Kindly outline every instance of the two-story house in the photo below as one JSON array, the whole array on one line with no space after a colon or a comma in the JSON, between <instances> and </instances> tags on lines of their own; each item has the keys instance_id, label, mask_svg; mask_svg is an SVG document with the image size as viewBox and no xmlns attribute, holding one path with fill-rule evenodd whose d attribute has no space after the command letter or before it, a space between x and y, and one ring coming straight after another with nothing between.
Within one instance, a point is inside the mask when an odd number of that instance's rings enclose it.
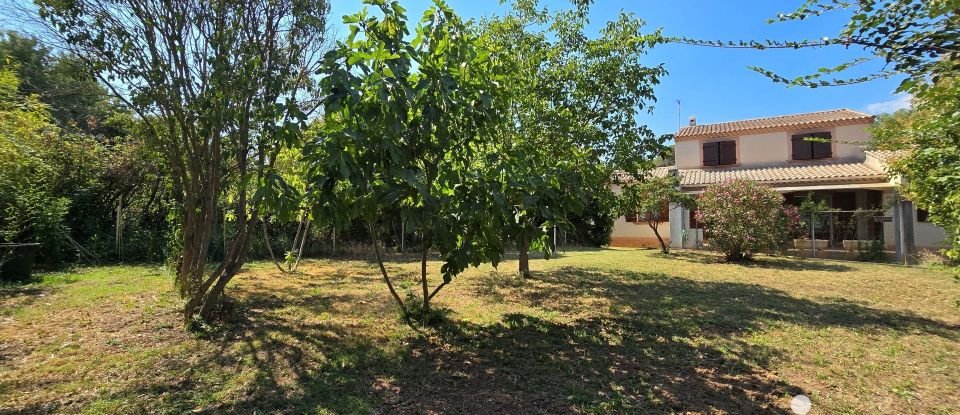
<instances>
[{"instance_id":1,"label":"two-story house","mask_svg":"<svg viewBox=\"0 0 960 415\"><path fill-rule=\"evenodd\" d=\"M940 249L945 237L943 230L927 222L925 211L915 209L909 201L902 200L897 191L899 179L887 176L886 165L896 153L864 150L871 139L869 128L874 120L871 115L846 109L700 125L691 117L690 125L680 129L675 137L675 166L656 168L652 175L679 175L682 191L693 194L701 193L706 186L736 178L746 178L772 187L783 194L791 204L813 192L815 198L824 201L832 208L816 239L828 239L830 249L843 250L843 240L881 240L886 250ZM669 219L658 230L661 235L669 235L671 247L701 247L704 236L691 211L674 206L669 209ZM657 246L657 241L650 227L640 219L621 217L616 221L611 237L611 246ZM864 211L876 212L876 217L865 215Z\"/></svg>"}]
</instances>

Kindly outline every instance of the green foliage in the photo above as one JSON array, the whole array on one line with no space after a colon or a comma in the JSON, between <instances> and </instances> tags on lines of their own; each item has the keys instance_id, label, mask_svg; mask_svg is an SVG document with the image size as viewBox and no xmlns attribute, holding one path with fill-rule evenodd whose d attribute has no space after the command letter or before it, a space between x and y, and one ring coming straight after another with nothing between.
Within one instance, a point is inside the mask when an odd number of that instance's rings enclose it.
<instances>
[{"instance_id":1,"label":"green foliage","mask_svg":"<svg viewBox=\"0 0 960 415\"><path fill-rule=\"evenodd\" d=\"M810 40L712 41L684 38L672 38L674 42L713 47L764 49L789 49L858 46L871 56L861 56L833 66L820 68L816 73L789 78L767 69L756 67L750 68L777 82L811 88L854 84L904 74L908 76L900 85L900 91L910 91L927 82L926 76L939 73L946 64L953 72L953 60L957 51L957 40L960 36L960 27L956 23L955 12L960 6L960 1L954 0L933 1L921 0L864 0L853 2L830 0L807 0L793 13L780 14L769 22L791 22L812 19L827 14L847 14L851 16L836 36ZM869 63L879 61L882 65L879 69L871 70L864 75L841 78L827 78L858 70Z\"/></svg>"},{"instance_id":2,"label":"green foliage","mask_svg":"<svg viewBox=\"0 0 960 415\"><path fill-rule=\"evenodd\" d=\"M857 260L865 262L881 262L886 260L886 256L883 245L883 241L879 240L875 240L864 243L858 243L858 253Z\"/></svg>"},{"instance_id":3,"label":"green foliage","mask_svg":"<svg viewBox=\"0 0 960 415\"><path fill-rule=\"evenodd\" d=\"M904 177L904 193L919 206L929 211L931 222L943 227L947 231L949 247L945 254L952 259L960 259L960 84L953 77L926 88L915 100L916 111L908 128L900 130L892 129L892 133L900 134L901 140L908 148L907 153L891 166L891 171Z\"/></svg>"},{"instance_id":4,"label":"green foliage","mask_svg":"<svg viewBox=\"0 0 960 415\"><path fill-rule=\"evenodd\" d=\"M117 136L121 132L113 130L102 122L117 112L115 106L109 101L107 93L77 56L68 54L55 54L31 37L26 37L15 32L9 32L0 37L0 67L14 68L22 81L18 88L21 95L34 95L42 102L48 105L53 119L60 127L111 137Z\"/></svg>"},{"instance_id":5,"label":"green foliage","mask_svg":"<svg viewBox=\"0 0 960 415\"><path fill-rule=\"evenodd\" d=\"M36 96L19 96L19 81L15 72L9 69L0 69L0 242L39 242L43 245L44 253L55 252L63 239L64 230L62 226L70 203L69 199L57 195L55 188L60 172L54 162L58 150L50 144L56 140L56 129L52 124L47 106L37 101Z\"/></svg>"},{"instance_id":6,"label":"green foliage","mask_svg":"<svg viewBox=\"0 0 960 415\"><path fill-rule=\"evenodd\" d=\"M138 115L151 142L161 151L169 168L171 190L177 211L170 216L177 224L172 232L182 240L170 246L181 249L170 256L177 258L177 284L187 301L184 310L185 324L198 313L208 322L216 315L224 289L246 260L252 225L258 223L259 205L267 204L282 218L301 207L298 198L286 196L293 189L272 166L280 149L298 144L316 93L313 75L326 33L325 19L329 6L325 0L298 0L265 3L260 1L211 2L194 0L119 2L37 0L38 12L71 53L81 57L88 70L102 78L103 84ZM213 234L221 217L231 232L221 264L206 278L206 264Z\"/></svg>"},{"instance_id":7,"label":"green foliage","mask_svg":"<svg viewBox=\"0 0 960 415\"><path fill-rule=\"evenodd\" d=\"M42 234L23 235L22 238L44 241L40 261L47 266L78 260L97 261L121 259L138 261L163 259L163 249L166 184L163 180L163 163L152 148L144 142L138 130L142 124L127 112L110 103L103 89L73 55L52 54L34 39L11 33L0 38L0 63L5 81L0 106L9 111L5 121L18 123L19 127L8 126L7 131L16 147L13 151L21 168L5 172L5 183L19 182L21 190L4 194L20 201L12 206L29 203L33 209L11 207L5 218L9 224L7 234L26 227L23 223L45 221L48 225L38 226L33 230L46 229ZM24 82L10 83L17 73ZM122 212L120 222L116 217L118 205ZM118 223L124 232L117 232ZM69 237L71 243L62 243Z\"/></svg>"},{"instance_id":8,"label":"green foliage","mask_svg":"<svg viewBox=\"0 0 960 415\"><path fill-rule=\"evenodd\" d=\"M395 213L412 229L418 229L423 236L422 250L437 250L443 259L441 287L470 265L499 261L502 250L498 224L506 206L497 197L502 172L495 169L500 158L490 138L501 117L500 96L502 81L488 51L482 48L475 29L461 19L440 0L425 12L410 39L405 11L397 1L367 1L383 14L377 18L365 8L359 13L343 17L350 35L325 57L322 86L329 94L324 101L326 135L307 147L306 156L310 162L311 184L325 203L314 206L314 217L347 216L344 221L360 217L373 226L385 212ZM426 274L422 276L424 310L429 309ZM389 285L395 299L403 306L403 302Z\"/></svg>"},{"instance_id":9,"label":"green foliage","mask_svg":"<svg viewBox=\"0 0 960 415\"><path fill-rule=\"evenodd\" d=\"M822 213L831 209L828 203L824 200L815 198L815 194L811 191L807 196L802 199L800 204L797 209L799 217L799 224L796 230L795 235L803 239L810 239L811 228L817 234L822 234L829 225L830 216L824 216Z\"/></svg>"},{"instance_id":10,"label":"green foliage","mask_svg":"<svg viewBox=\"0 0 960 415\"><path fill-rule=\"evenodd\" d=\"M754 253L765 251L782 249L788 232L788 220L784 210L784 197L771 188L746 179L739 179L709 186L697 200L698 209L696 213L697 220L704 224L708 243L725 254L728 260L737 260L750 259Z\"/></svg>"},{"instance_id":11,"label":"green foliage","mask_svg":"<svg viewBox=\"0 0 960 415\"><path fill-rule=\"evenodd\" d=\"M669 253L669 250L658 230L658 224L669 221L669 217L663 217L663 212L669 212L672 206L690 206L692 202L692 197L681 191L679 179L676 175L669 175L662 177L649 177L636 183L624 185L618 199L618 211L619 215L635 214L642 218L654 232L660 244L662 253Z\"/></svg>"},{"instance_id":12,"label":"green foliage","mask_svg":"<svg viewBox=\"0 0 960 415\"><path fill-rule=\"evenodd\" d=\"M653 89L667 73L662 64L647 66L642 62L648 50L665 40L659 30L643 33L644 22L632 14L620 13L616 18L601 25L599 36L591 37L588 28L589 18L587 1L574 9L552 12L539 6L539 2L534 0L514 1L512 10L505 15L484 22L484 37L508 71L516 79L505 87L511 89L511 109L517 128L513 139L533 140L543 152L563 151L572 146L591 150L593 160L602 161L609 173L614 169L630 172L642 172L654 166L653 159L667 151L663 144L668 137L656 137L648 127L637 122L639 113L651 110L651 103L657 101Z\"/></svg>"},{"instance_id":13,"label":"green foliage","mask_svg":"<svg viewBox=\"0 0 960 415\"><path fill-rule=\"evenodd\" d=\"M902 109L890 114L883 114L876 116L875 121L870 130L872 137L869 147L873 150L888 150L892 151L909 149L910 145L908 138L911 130L915 124L919 121L917 112L912 109Z\"/></svg>"},{"instance_id":14,"label":"green foliage","mask_svg":"<svg viewBox=\"0 0 960 415\"><path fill-rule=\"evenodd\" d=\"M579 225L595 245L607 242L612 224L608 205L600 195L608 193L608 179L612 170L643 171L653 166L652 159L664 150L662 139L657 139L647 127L636 123L636 116L655 100L653 89L665 72L662 66L647 67L640 61L647 49L662 41L659 32L641 34L643 22L628 13L604 24L599 37L587 33L588 3L581 3L574 9L551 12L534 0L515 1L509 13L483 22L483 40L504 69L508 122L496 131L503 141L504 196L512 211L505 222L506 236L514 241L521 255L520 272L526 274L526 253L530 248L550 254L549 234L557 226L570 230ZM593 217L582 217L588 208ZM581 219L575 226L573 218Z\"/></svg>"},{"instance_id":15,"label":"green foliage","mask_svg":"<svg viewBox=\"0 0 960 415\"><path fill-rule=\"evenodd\" d=\"M609 245L613 226L617 216L614 214L616 199L608 186L591 195L585 208L580 214L574 214L570 216L569 221L572 227L572 234L567 237L574 242L585 246L600 247Z\"/></svg>"}]
</instances>

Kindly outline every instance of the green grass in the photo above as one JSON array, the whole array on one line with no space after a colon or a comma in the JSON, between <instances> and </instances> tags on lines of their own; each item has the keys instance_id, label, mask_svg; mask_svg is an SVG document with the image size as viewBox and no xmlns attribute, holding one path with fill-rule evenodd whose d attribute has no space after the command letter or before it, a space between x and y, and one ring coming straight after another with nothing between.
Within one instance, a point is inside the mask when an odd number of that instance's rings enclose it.
<instances>
[{"instance_id":1,"label":"green grass","mask_svg":"<svg viewBox=\"0 0 960 415\"><path fill-rule=\"evenodd\" d=\"M815 413L887 413L948 414L960 407L960 286L944 271L874 264L763 257L753 264L726 264L710 253L684 252L666 256L644 250L613 249L572 252L550 261L533 260L534 279L524 280L514 276L515 261L467 271L435 298L446 319L436 327L413 329L401 322L373 262L309 260L297 274L280 274L264 264L252 264L231 286L229 294L238 301L237 321L210 338L200 338L182 330L172 278L158 267L104 267L43 276L31 285L0 287L0 413L223 413L788 413L791 396L801 393L811 396ZM387 265L405 291L414 291L418 263L397 260Z\"/></svg>"}]
</instances>

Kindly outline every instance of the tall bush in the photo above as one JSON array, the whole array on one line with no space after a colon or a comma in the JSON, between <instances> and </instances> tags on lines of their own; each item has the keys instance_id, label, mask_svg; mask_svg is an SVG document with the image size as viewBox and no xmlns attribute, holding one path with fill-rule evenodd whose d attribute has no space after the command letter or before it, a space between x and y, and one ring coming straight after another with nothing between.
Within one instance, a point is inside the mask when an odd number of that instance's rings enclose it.
<instances>
[{"instance_id":1,"label":"tall bush","mask_svg":"<svg viewBox=\"0 0 960 415\"><path fill-rule=\"evenodd\" d=\"M750 180L737 179L708 187L697 201L698 207L695 218L705 225L708 243L725 254L727 259L732 261L750 259L755 252L782 249L788 238L789 222L795 219L795 215L788 215L785 209L783 196L774 190Z\"/></svg>"},{"instance_id":2,"label":"tall bush","mask_svg":"<svg viewBox=\"0 0 960 415\"><path fill-rule=\"evenodd\" d=\"M15 72L9 69L0 69L0 242L40 242L43 248L42 255L50 257L50 252L56 252L63 235L62 224L69 205L69 199L57 196L54 191L54 185L59 175L57 167L53 162L57 149L50 144L56 139L56 130L50 119L48 106L39 102L35 96L20 96L18 92L20 81Z\"/></svg>"}]
</instances>

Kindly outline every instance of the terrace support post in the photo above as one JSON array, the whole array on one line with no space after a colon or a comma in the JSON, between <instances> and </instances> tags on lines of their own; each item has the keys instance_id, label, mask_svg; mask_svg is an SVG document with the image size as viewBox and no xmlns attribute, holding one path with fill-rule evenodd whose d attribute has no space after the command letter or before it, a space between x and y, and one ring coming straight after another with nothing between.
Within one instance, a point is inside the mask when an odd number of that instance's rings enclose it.
<instances>
[{"instance_id":1,"label":"terrace support post","mask_svg":"<svg viewBox=\"0 0 960 415\"><path fill-rule=\"evenodd\" d=\"M865 211L862 213L855 213L856 227L856 238L859 240L866 240L871 239L869 226L871 219ZM855 200L856 208L865 210L871 208L869 205L869 198L866 190L857 190L855 194Z\"/></svg>"},{"instance_id":2,"label":"terrace support post","mask_svg":"<svg viewBox=\"0 0 960 415\"><path fill-rule=\"evenodd\" d=\"M895 246L896 258L897 263L903 263L903 242L901 236L901 210L899 193L895 191L894 193L893 214L893 222Z\"/></svg>"},{"instance_id":3,"label":"terrace support post","mask_svg":"<svg viewBox=\"0 0 960 415\"><path fill-rule=\"evenodd\" d=\"M815 225L816 213L811 213L811 222L810 220L811 228L811 257L816 259L816 244Z\"/></svg>"},{"instance_id":4,"label":"terrace support post","mask_svg":"<svg viewBox=\"0 0 960 415\"><path fill-rule=\"evenodd\" d=\"M553 228L552 249L552 256L556 256L558 248L557 247L558 242L557 237L557 228L555 225Z\"/></svg>"},{"instance_id":5,"label":"terrace support post","mask_svg":"<svg viewBox=\"0 0 960 415\"><path fill-rule=\"evenodd\" d=\"M905 200L901 201L901 220L903 244L903 263L907 265L913 264L914 260L913 256L915 252L914 217L913 201Z\"/></svg>"}]
</instances>

